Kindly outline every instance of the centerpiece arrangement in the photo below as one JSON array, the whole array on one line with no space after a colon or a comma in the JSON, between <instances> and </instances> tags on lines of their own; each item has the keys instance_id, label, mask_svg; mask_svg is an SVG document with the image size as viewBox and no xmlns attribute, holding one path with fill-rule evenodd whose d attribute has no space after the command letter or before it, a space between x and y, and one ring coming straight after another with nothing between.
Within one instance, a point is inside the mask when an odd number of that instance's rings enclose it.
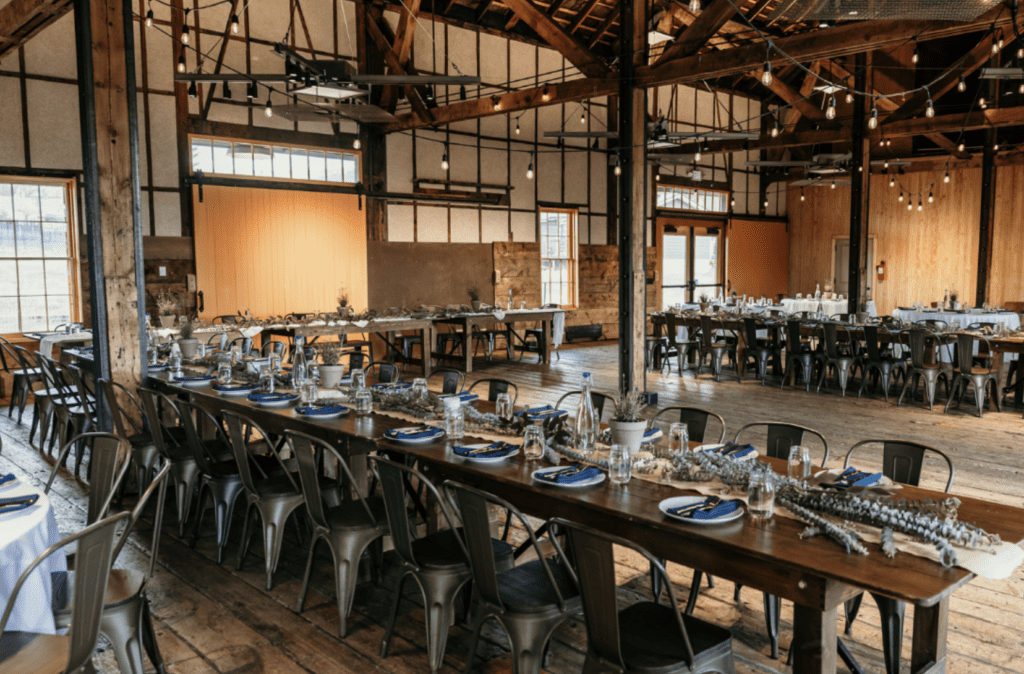
<instances>
[{"instance_id":1,"label":"centerpiece arrangement","mask_svg":"<svg viewBox=\"0 0 1024 674\"><path fill-rule=\"evenodd\" d=\"M336 388L340 383L344 375L345 370L345 366L340 362L342 357L342 346L340 342L327 342L319 346L318 352L321 362L319 369L321 378L321 386L325 388Z\"/></svg>"},{"instance_id":2,"label":"centerpiece arrangement","mask_svg":"<svg viewBox=\"0 0 1024 674\"><path fill-rule=\"evenodd\" d=\"M642 418L641 413L646 406L646 396L637 390L631 392L623 391L614 399L614 411L609 423L610 430L613 443L629 446L630 456L635 456L639 451L647 425L646 420Z\"/></svg>"},{"instance_id":3,"label":"centerpiece arrangement","mask_svg":"<svg viewBox=\"0 0 1024 674\"><path fill-rule=\"evenodd\" d=\"M190 315L182 317L179 327L179 338L177 342L183 358L191 360L197 356L199 341L193 337L195 326L194 318Z\"/></svg>"},{"instance_id":4,"label":"centerpiece arrangement","mask_svg":"<svg viewBox=\"0 0 1024 674\"><path fill-rule=\"evenodd\" d=\"M175 319L175 315L178 305L177 301L169 291L163 290L155 299L158 310L161 327L168 328L173 327Z\"/></svg>"}]
</instances>

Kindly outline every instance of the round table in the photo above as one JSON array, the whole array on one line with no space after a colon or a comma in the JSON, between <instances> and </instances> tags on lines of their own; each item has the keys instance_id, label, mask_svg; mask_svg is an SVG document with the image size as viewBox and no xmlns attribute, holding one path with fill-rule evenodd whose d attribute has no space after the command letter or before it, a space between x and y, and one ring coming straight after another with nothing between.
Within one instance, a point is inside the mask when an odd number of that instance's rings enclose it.
<instances>
[{"instance_id":1,"label":"round table","mask_svg":"<svg viewBox=\"0 0 1024 674\"><path fill-rule=\"evenodd\" d=\"M33 506L0 515L0 616L5 609L19 577L41 552L62 539L47 495L19 479L0 487L0 499L37 493L40 497ZM4 630L47 634L56 634L52 608L53 574L67 573L65 553L58 550L41 563L26 581L20 590L17 602Z\"/></svg>"}]
</instances>

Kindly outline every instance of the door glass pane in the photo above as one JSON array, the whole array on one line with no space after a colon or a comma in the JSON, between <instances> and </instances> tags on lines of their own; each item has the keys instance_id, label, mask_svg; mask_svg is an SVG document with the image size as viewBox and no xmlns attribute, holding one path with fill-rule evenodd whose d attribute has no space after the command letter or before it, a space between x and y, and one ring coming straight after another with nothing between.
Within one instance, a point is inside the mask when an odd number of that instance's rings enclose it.
<instances>
[{"instance_id":1,"label":"door glass pane","mask_svg":"<svg viewBox=\"0 0 1024 674\"><path fill-rule=\"evenodd\" d=\"M698 285L710 285L718 283L718 243L719 239L717 235L694 235L694 279Z\"/></svg>"},{"instance_id":2,"label":"door glass pane","mask_svg":"<svg viewBox=\"0 0 1024 674\"><path fill-rule=\"evenodd\" d=\"M663 286L683 286L688 282L687 267L687 236L683 234L665 234L663 238L662 254ZM684 303L688 300L685 288L673 288L663 287L663 309L670 307L678 303Z\"/></svg>"}]
</instances>

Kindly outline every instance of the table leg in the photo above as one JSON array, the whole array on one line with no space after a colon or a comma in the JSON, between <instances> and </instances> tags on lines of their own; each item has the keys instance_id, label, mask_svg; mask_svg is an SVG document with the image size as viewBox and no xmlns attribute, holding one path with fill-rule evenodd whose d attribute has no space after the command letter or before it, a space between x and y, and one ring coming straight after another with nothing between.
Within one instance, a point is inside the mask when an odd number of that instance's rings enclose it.
<instances>
[{"instance_id":1,"label":"table leg","mask_svg":"<svg viewBox=\"0 0 1024 674\"><path fill-rule=\"evenodd\" d=\"M837 670L837 621L834 609L824 611L795 604L794 609L794 633L791 648L793 652L793 672L797 674L835 674Z\"/></svg>"},{"instance_id":2,"label":"table leg","mask_svg":"<svg viewBox=\"0 0 1024 674\"><path fill-rule=\"evenodd\" d=\"M946 646L946 637L948 626L949 598L947 597L931 607L914 607L913 641L911 657L911 672L915 674L926 671L937 672L945 672Z\"/></svg>"},{"instance_id":3,"label":"table leg","mask_svg":"<svg viewBox=\"0 0 1024 674\"><path fill-rule=\"evenodd\" d=\"M542 342L539 346L541 361L546 364L550 363L550 358L552 350L553 336L553 319L550 319L542 321Z\"/></svg>"},{"instance_id":4,"label":"table leg","mask_svg":"<svg viewBox=\"0 0 1024 674\"><path fill-rule=\"evenodd\" d=\"M651 367L653 371L660 372L662 368L662 353L660 348L653 348L652 359L652 363ZM652 329L653 337L658 341L662 336L662 330L663 324L659 321L652 321L653 328ZM670 342L673 341L670 337Z\"/></svg>"},{"instance_id":5,"label":"table leg","mask_svg":"<svg viewBox=\"0 0 1024 674\"><path fill-rule=\"evenodd\" d=\"M423 363L423 369L424 377L429 377L431 372L432 362L432 349L434 337L434 331L429 327L424 327L421 331L422 344L421 345L421 352Z\"/></svg>"},{"instance_id":6,"label":"table leg","mask_svg":"<svg viewBox=\"0 0 1024 674\"><path fill-rule=\"evenodd\" d=\"M1001 373L1004 361L1004 356L1002 351L994 349L991 351L992 361L992 371L995 372L996 378L995 394L989 399L989 406L990 410L998 410L997 405L1002 396Z\"/></svg>"},{"instance_id":7,"label":"table leg","mask_svg":"<svg viewBox=\"0 0 1024 674\"><path fill-rule=\"evenodd\" d=\"M472 362L473 358L472 347L472 327L469 320L467 319L463 321L464 328L462 338L463 343L464 361L464 370L467 374L472 371Z\"/></svg>"}]
</instances>

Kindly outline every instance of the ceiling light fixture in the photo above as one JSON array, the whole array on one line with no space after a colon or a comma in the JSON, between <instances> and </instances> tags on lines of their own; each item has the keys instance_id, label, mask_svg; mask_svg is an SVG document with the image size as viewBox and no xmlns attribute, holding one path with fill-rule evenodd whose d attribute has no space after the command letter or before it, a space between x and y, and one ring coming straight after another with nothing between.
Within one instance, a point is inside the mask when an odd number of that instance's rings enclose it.
<instances>
[{"instance_id":1,"label":"ceiling light fixture","mask_svg":"<svg viewBox=\"0 0 1024 674\"><path fill-rule=\"evenodd\" d=\"M197 98L197 86L195 81L192 81L189 85L187 90L189 98Z\"/></svg>"},{"instance_id":2,"label":"ceiling light fixture","mask_svg":"<svg viewBox=\"0 0 1024 674\"><path fill-rule=\"evenodd\" d=\"M239 30L239 20L237 15L233 14L231 17L231 32L234 34L238 34Z\"/></svg>"},{"instance_id":3,"label":"ceiling light fixture","mask_svg":"<svg viewBox=\"0 0 1024 674\"><path fill-rule=\"evenodd\" d=\"M271 100L268 93L268 98L265 107L265 115L269 118L273 117L273 109Z\"/></svg>"},{"instance_id":4,"label":"ceiling light fixture","mask_svg":"<svg viewBox=\"0 0 1024 674\"><path fill-rule=\"evenodd\" d=\"M965 92L967 87L966 82L962 74L959 78L957 88L960 93Z\"/></svg>"},{"instance_id":5,"label":"ceiling light fixture","mask_svg":"<svg viewBox=\"0 0 1024 674\"><path fill-rule=\"evenodd\" d=\"M620 176L622 172L621 163L620 159L616 158L616 163L614 169L614 173L616 176Z\"/></svg>"},{"instance_id":6,"label":"ceiling light fixture","mask_svg":"<svg viewBox=\"0 0 1024 674\"><path fill-rule=\"evenodd\" d=\"M179 73L184 73L186 70L186 64L184 54L178 58L177 71Z\"/></svg>"},{"instance_id":7,"label":"ceiling light fixture","mask_svg":"<svg viewBox=\"0 0 1024 674\"><path fill-rule=\"evenodd\" d=\"M766 86L771 86L773 79L770 61L765 61L763 68L763 72L761 78L762 83Z\"/></svg>"},{"instance_id":8,"label":"ceiling light fixture","mask_svg":"<svg viewBox=\"0 0 1024 674\"><path fill-rule=\"evenodd\" d=\"M826 112L826 118L830 120L835 119L836 115L836 103L835 98L833 95L830 99L827 111Z\"/></svg>"},{"instance_id":9,"label":"ceiling light fixture","mask_svg":"<svg viewBox=\"0 0 1024 674\"><path fill-rule=\"evenodd\" d=\"M533 179L534 175L534 168L533 159L534 155L531 151L531 160L528 167L526 174L527 179Z\"/></svg>"},{"instance_id":10,"label":"ceiling light fixture","mask_svg":"<svg viewBox=\"0 0 1024 674\"><path fill-rule=\"evenodd\" d=\"M181 43L187 45L190 39L190 30L188 24L188 15L190 11L189 9L185 9L180 40Z\"/></svg>"},{"instance_id":11,"label":"ceiling light fixture","mask_svg":"<svg viewBox=\"0 0 1024 674\"><path fill-rule=\"evenodd\" d=\"M876 107L873 107L869 119L868 124L868 128L872 130L876 129L878 125L878 111Z\"/></svg>"},{"instance_id":12,"label":"ceiling light fixture","mask_svg":"<svg viewBox=\"0 0 1024 674\"><path fill-rule=\"evenodd\" d=\"M154 18L154 14L152 9L149 9L146 14L146 27L152 27L153 22Z\"/></svg>"}]
</instances>

